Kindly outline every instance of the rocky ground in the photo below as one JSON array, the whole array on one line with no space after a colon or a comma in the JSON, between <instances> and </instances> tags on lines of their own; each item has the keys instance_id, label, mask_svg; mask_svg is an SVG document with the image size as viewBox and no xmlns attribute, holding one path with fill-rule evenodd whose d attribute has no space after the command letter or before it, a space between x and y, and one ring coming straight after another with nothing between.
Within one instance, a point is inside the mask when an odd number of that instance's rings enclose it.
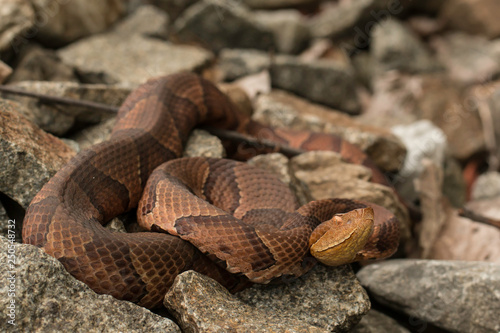
<instances>
[{"instance_id":1,"label":"rocky ground","mask_svg":"<svg viewBox=\"0 0 500 333\"><path fill-rule=\"evenodd\" d=\"M410 205L410 213L391 189L369 182L370 170L344 162L336 152L309 152L290 159L278 153L256 157L249 162L274 171L294 188L301 201L331 197L357 198L384 205L398 216L401 223L401 247L394 259L365 266L329 268L318 265L310 274L277 286L255 286L233 296L212 280L193 272L182 273L164 299L166 310L151 311L106 295L98 295L68 274L59 262L32 246L20 244L23 215L32 198L55 172L80 150L107 138L114 122L113 114L92 107L58 104L42 99L0 92L0 233L0 282L0 331L216 332L500 332L500 229L462 216L459 208L492 219L500 217L500 24L498 0L338 0L144 0L72 1L14 0L0 3L0 82L9 87L41 94L119 106L132 88L151 77L183 71L196 72L216 82L244 110L256 120L274 126L334 133L361 147L392 180L401 198ZM185 155L225 156L219 139L200 130L193 132ZM123 222L113 220L108 227L123 231Z\"/></svg>"}]
</instances>

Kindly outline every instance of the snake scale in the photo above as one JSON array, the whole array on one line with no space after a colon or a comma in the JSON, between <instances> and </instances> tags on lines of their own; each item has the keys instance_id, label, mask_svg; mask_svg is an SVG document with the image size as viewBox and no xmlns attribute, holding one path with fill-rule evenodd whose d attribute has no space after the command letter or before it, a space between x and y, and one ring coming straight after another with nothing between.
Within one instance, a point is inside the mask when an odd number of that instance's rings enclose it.
<instances>
[{"instance_id":1,"label":"snake scale","mask_svg":"<svg viewBox=\"0 0 500 333\"><path fill-rule=\"evenodd\" d=\"M398 222L388 211L376 205L343 199L335 199L315 201L299 208L290 190L269 173L236 161L202 158L181 158L183 147L192 129L201 124L259 136L264 130L267 139L307 150L331 150L340 152L346 160L367 166L373 170L373 181L384 183L385 179L368 158L356 147L332 135L272 129L253 121L237 112L233 103L211 83L193 74L183 73L150 80L132 92L121 107L110 139L78 154L53 177L33 199L26 213L23 226L23 242L39 247L60 261L69 272L97 292L108 294L150 308L160 306L164 296L176 276L184 271L192 269L215 279L231 290L237 290L250 282L266 283L288 277L297 277L308 271L316 263L308 250L315 248L317 260L334 265L367 259L388 257L397 249L399 236ZM139 223L155 232L121 233L110 231L101 225L120 214L138 207L137 212ZM334 247L324 244L334 241ZM331 250L334 256L325 254Z\"/></svg>"}]
</instances>

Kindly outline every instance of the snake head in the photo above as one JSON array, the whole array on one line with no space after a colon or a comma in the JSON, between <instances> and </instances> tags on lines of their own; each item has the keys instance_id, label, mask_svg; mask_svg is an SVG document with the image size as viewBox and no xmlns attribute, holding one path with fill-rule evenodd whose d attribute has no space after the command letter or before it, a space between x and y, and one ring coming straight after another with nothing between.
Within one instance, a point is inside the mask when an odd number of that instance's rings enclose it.
<instances>
[{"instance_id":1,"label":"snake head","mask_svg":"<svg viewBox=\"0 0 500 333\"><path fill-rule=\"evenodd\" d=\"M320 224L312 233L309 240L310 250L311 254L318 260L324 264L330 266L336 266L349 263L356 261L358 252L360 252L368 241L373 232L374 226L374 213L372 207L368 207L354 210L344 214L340 214L336 215L331 219Z\"/></svg>"}]
</instances>

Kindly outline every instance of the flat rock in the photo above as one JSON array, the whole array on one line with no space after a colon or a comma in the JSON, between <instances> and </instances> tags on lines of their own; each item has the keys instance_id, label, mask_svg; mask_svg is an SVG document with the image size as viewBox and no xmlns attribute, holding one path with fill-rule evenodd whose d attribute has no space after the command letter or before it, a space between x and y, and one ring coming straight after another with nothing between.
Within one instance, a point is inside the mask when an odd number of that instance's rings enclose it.
<instances>
[{"instance_id":1,"label":"flat rock","mask_svg":"<svg viewBox=\"0 0 500 333\"><path fill-rule=\"evenodd\" d=\"M294 54L298 53L308 46L310 39L310 32L308 27L305 22L304 17L296 10L290 9L288 10L262 11L255 11L254 14L255 20L272 31L276 45L276 51L279 53L290 54Z\"/></svg>"},{"instance_id":2,"label":"flat rock","mask_svg":"<svg viewBox=\"0 0 500 333\"><path fill-rule=\"evenodd\" d=\"M0 60L0 84L4 82L11 74L12 72L12 68Z\"/></svg>"},{"instance_id":3,"label":"flat rock","mask_svg":"<svg viewBox=\"0 0 500 333\"><path fill-rule=\"evenodd\" d=\"M357 275L362 284L377 301L394 309L452 332L497 332L500 328L500 323L497 315L500 311L500 265L496 264L476 262L421 260L391 260L364 267Z\"/></svg>"},{"instance_id":4,"label":"flat rock","mask_svg":"<svg viewBox=\"0 0 500 333\"><path fill-rule=\"evenodd\" d=\"M134 332L153 331L180 332L179 328L171 320L159 316L143 308L126 301L120 301L108 295L99 295L95 293L83 283L73 278L56 259L46 254L42 250L30 245L12 244L5 238L0 236L0 259L7 264L8 249L15 252L16 264L13 269L5 269L0 272L0 277L4 282L0 288L0 300L2 308L0 312L0 329L4 332L52 332L56 331L89 332L101 329L111 332ZM15 304L14 316L9 308L10 304ZM11 288L11 281L15 281L15 288ZM10 324L8 320L14 320L15 326ZM16 276L14 280L8 280L12 275ZM14 297L8 295L15 292Z\"/></svg>"},{"instance_id":5,"label":"flat rock","mask_svg":"<svg viewBox=\"0 0 500 333\"><path fill-rule=\"evenodd\" d=\"M13 74L9 77L8 82L10 84L23 81L69 81L78 82L78 78L75 74L74 69L70 66L61 62L55 51L41 47L33 43L29 43L21 52L18 57L18 61Z\"/></svg>"},{"instance_id":6,"label":"flat rock","mask_svg":"<svg viewBox=\"0 0 500 333\"><path fill-rule=\"evenodd\" d=\"M354 333L384 333L388 332L399 333L409 333L410 331L400 325L397 321L386 315L382 313L375 310L371 309L361 320L359 324L354 327L351 332Z\"/></svg>"},{"instance_id":7,"label":"flat rock","mask_svg":"<svg viewBox=\"0 0 500 333\"><path fill-rule=\"evenodd\" d=\"M492 39L500 36L500 21L498 20L497 13L500 12L500 3L495 0L458 0L454 1L445 1L440 12L440 17L449 28L460 30L473 34L480 34Z\"/></svg>"},{"instance_id":8,"label":"flat rock","mask_svg":"<svg viewBox=\"0 0 500 333\"><path fill-rule=\"evenodd\" d=\"M164 304L174 315L183 329L190 332L197 331L218 332L222 330L233 330L237 332L283 331L290 332L322 332L347 330L358 322L363 314L367 312L370 306L366 294L355 279L349 265L336 268L318 267L305 276L279 285L260 286L256 285L233 296L213 280L191 271L180 274L166 296Z\"/></svg>"},{"instance_id":9,"label":"flat rock","mask_svg":"<svg viewBox=\"0 0 500 333\"><path fill-rule=\"evenodd\" d=\"M35 21L35 13L30 1L24 0L17 0L13 1L7 1L2 3L2 7L0 11L0 54L2 57L20 52L23 46L27 41L25 36L29 36L28 29L32 27Z\"/></svg>"},{"instance_id":10,"label":"flat rock","mask_svg":"<svg viewBox=\"0 0 500 333\"><path fill-rule=\"evenodd\" d=\"M337 62L328 60L319 60L312 62L305 61L296 57L284 56L277 56L271 67L271 80L273 87L280 88L294 93L315 102L329 106L351 114L356 114L360 112L360 103L356 91L354 71L349 67L343 65Z\"/></svg>"},{"instance_id":11,"label":"flat rock","mask_svg":"<svg viewBox=\"0 0 500 333\"><path fill-rule=\"evenodd\" d=\"M331 198L343 198L361 200L371 202L384 207L395 214L400 223L400 228L401 238L404 242L410 238L410 223L407 211L398 198L393 189L379 184L371 183L369 180L371 176L371 171L367 168L363 166L342 162L341 156L338 153L326 151L312 151L297 156L291 159L291 168L293 176L303 188L303 192L310 194L309 200L315 200Z\"/></svg>"},{"instance_id":12,"label":"flat rock","mask_svg":"<svg viewBox=\"0 0 500 333\"><path fill-rule=\"evenodd\" d=\"M430 44L436 51L438 58L445 67L452 78L466 84L483 83L500 74L500 41L490 41L483 36L475 36L460 32L453 32L432 39Z\"/></svg>"},{"instance_id":13,"label":"flat rock","mask_svg":"<svg viewBox=\"0 0 500 333\"><path fill-rule=\"evenodd\" d=\"M396 19L388 19L379 23L373 28L372 35L372 39L370 51L375 61L376 67L375 71L382 72L393 70L397 70L405 72L414 73L436 70L438 66L436 62L431 56L426 47L420 39L400 21Z\"/></svg>"},{"instance_id":14,"label":"flat rock","mask_svg":"<svg viewBox=\"0 0 500 333\"><path fill-rule=\"evenodd\" d=\"M177 39L185 43L196 43L217 52L224 48L251 48L263 50L269 50L274 48L274 37L272 32L254 19L252 14L247 7L235 1L223 0L202 0L189 7L176 21L173 26L173 33Z\"/></svg>"},{"instance_id":15,"label":"flat rock","mask_svg":"<svg viewBox=\"0 0 500 333\"><path fill-rule=\"evenodd\" d=\"M38 16L35 23L36 29L36 38L45 44L53 47L67 44L80 38L104 31L126 14L127 8L127 2L123 0L97 1L79 0L71 0L71 3L60 1L56 2L49 0L33 0L32 4Z\"/></svg>"},{"instance_id":16,"label":"flat rock","mask_svg":"<svg viewBox=\"0 0 500 333\"><path fill-rule=\"evenodd\" d=\"M248 6L255 9L266 9L287 8L297 6L313 5L318 3L318 0L242 0Z\"/></svg>"},{"instance_id":17,"label":"flat rock","mask_svg":"<svg viewBox=\"0 0 500 333\"><path fill-rule=\"evenodd\" d=\"M490 171L480 175L475 182L472 188L471 198L474 200L489 199L494 198L500 196L500 173L494 171Z\"/></svg>"},{"instance_id":18,"label":"flat rock","mask_svg":"<svg viewBox=\"0 0 500 333\"><path fill-rule=\"evenodd\" d=\"M14 200L26 209L33 198L47 181L76 153L59 139L43 131L17 111L22 107L14 102L0 99L0 144L3 157L0 162L0 168L3 172L0 178L0 191Z\"/></svg>"},{"instance_id":19,"label":"flat rock","mask_svg":"<svg viewBox=\"0 0 500 333\"><path fill-rule=\"evenodd\" d=\"M367 153L382 170L393 172L399 170L406 153L406 149L399 139L385 129L362 124L346 114L308 101L280 90L274 90L268 94L263 94L258 97L255 103L255 108L253 119L270 126L300 130L329 133L340 136L344 139L358 146Z\"/></svg>"},{"instance_id":20,"label":"flat rock","mask_svg":"<svg viewBox=\"0 0 500 333\"><path fill-rule=\"evenodd\" d=\"M147 6L138 8L135 14L130 16L111 31L103 34L94 35L71 44L59 50L58 54L65 63L76 68L79 74L86 82L95 83L127 83L134 86L144 82L151 77L171 74L182 71L197 71L204 67L212 60L213 56L210 52L197 47L185 45L176 45L151 36L166 33L165 26L169 19L158 10L154 10ZM164 61L167 54L169 61ZM129 45L134 45L133 49Z\"/></svg>"},{"instance_id":21,"label":"flat rock","mask_svg":"<svg viewBox=\"0 0 500 333\"><path fill-rule=\"evenodd\" d=\"M78 106L70 106L62 104L44 104L33 98L13 95L8 95L9 98L20 103L25 107L19 111L31 121L44 130L57 135L63 135L78 122L89 124L96 124L111 117L115 114L93 110L89 108ZM123 85L83 84L71 82L23 81L11 86L32 92L46 95L100 103L112 106L120 106L130 92L130 88Z\"/></svg>"},{"instance_id":22,"label":"flat rock","mask_svg":"<svg viewBox=\"0 0 500 333\"><path fill-rule=\"evenodd\" d=\"M222 158L226 156L225 150L220 139L203 130L196 129L192 131L189 137L184 150L183 156L190 157L196 157L200 156L212 158Z\"/></svg>"}]
</instances>

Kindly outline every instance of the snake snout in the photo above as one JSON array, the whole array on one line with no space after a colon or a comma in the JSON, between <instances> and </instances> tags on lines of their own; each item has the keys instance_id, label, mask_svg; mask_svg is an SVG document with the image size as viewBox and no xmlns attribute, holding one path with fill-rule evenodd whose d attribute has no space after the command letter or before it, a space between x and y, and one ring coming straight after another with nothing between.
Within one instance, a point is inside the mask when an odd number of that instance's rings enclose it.
<instances>
[{"instance_id":1,"label":"snake snout","mask_svg":"<svg viewBox=\"0 0 500 333\"><path fill-rule=\"evenodd\" d=\"M311 254L317 259L325 265L334 266L350 263L356 261L357 254L362 250L372 234L374 226L374 213L371 207L357 209L344 214L336 215L331 219L318 226L312 233L309 241Z\"/></svg>"}]
</instances>

